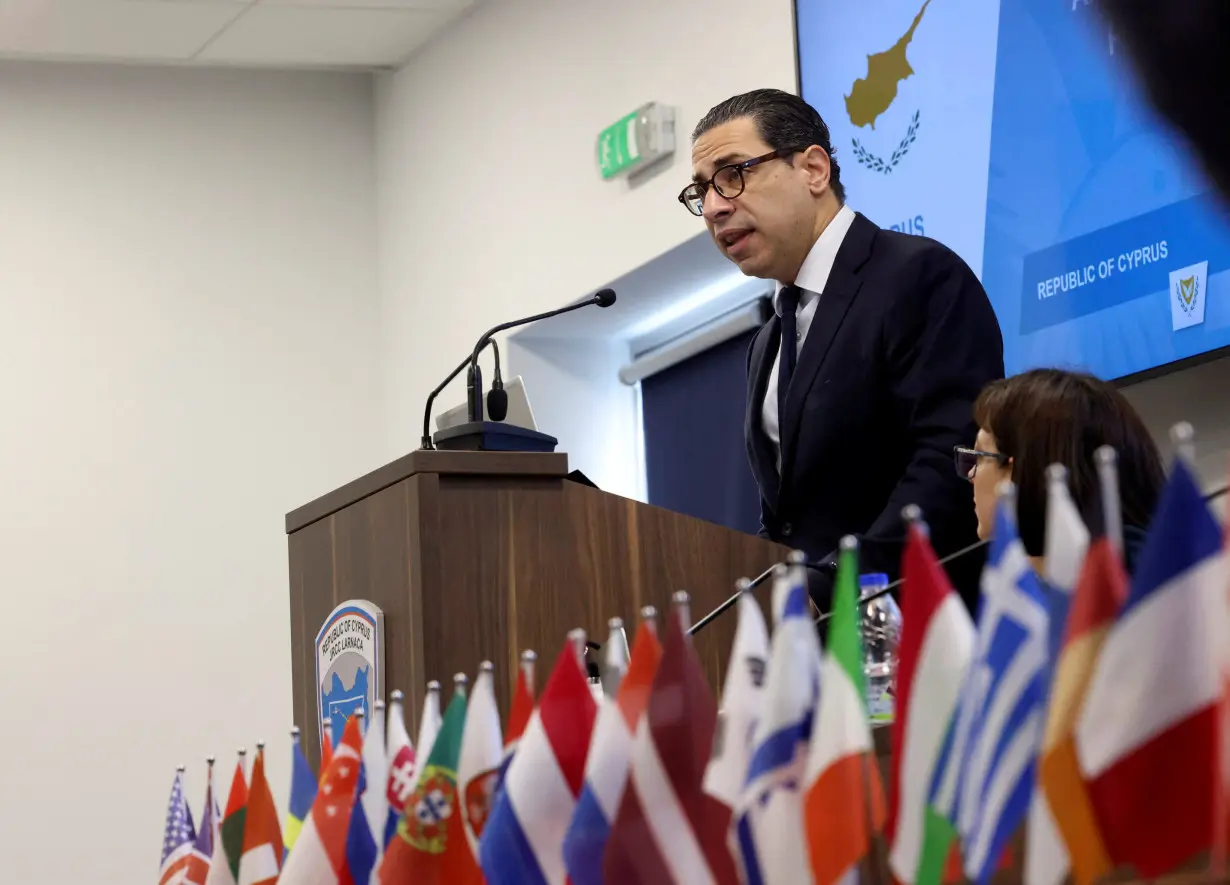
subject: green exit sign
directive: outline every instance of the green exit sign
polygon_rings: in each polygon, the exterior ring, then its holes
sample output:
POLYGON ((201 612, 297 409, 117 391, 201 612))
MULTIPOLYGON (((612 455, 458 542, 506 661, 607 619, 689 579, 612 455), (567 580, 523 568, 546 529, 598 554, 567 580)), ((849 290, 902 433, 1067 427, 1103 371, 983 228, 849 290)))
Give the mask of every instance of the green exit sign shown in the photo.
POLYGON ((598 137, 596 151, 601 177, 608 180, 650 164, 674 152, 674 109, 650 102, 602 130, 598 137))

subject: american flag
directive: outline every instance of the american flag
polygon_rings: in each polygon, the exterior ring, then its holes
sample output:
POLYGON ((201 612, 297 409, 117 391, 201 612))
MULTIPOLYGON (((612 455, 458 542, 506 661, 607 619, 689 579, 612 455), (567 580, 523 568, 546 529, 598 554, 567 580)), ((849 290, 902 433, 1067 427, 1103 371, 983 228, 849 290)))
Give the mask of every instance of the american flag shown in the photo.
POLYGON ((160 868, 159 885, 177 885, 183 881, 185 877, 195 838, 195 832, 191 812, 185 799, 183 787, 183 768, 177 772, 173 785, 168 806, 160 868))

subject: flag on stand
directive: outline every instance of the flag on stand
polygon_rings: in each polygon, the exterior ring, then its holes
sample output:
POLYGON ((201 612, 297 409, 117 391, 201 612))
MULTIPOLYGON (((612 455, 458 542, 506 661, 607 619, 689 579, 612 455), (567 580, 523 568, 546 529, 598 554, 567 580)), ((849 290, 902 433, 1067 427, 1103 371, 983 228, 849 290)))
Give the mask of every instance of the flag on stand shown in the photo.
POLYGON ((532 650, 526 650, 521 653, 518 675, 511 702, 507 726, 505 731, 503 757, 499 776, 496 787, 497 794, 502 787, 503 781, 516 749, 535 708, 535 675, 536 653, 532 650))
POLYGON ((841 541, 828 646, 822 661, 820 698, 804 776, 804 820, 814 885, 852 885, 859 881, 859 865, 872 847, 872 840, 884 824, 885 811, 883 789, 874 754, 863 674, 863 652, 860 634, 857 541, 849 535, 841 541))
POLYGON ((242 851, 248 791, 244 766, 244 752, 241 748, 229 793, 225 812, 219 831, 219 838, 215 840, 214 849, 206 885, 236 885, 242 851))
POLYGON ((633 743, 627 784, 610 832, 604 860, 604 880, 610 884, 637 882, 643 885, 698 885, 735 882, 735 869, 722 832, 714 829, 722 820, 715 803, 703 791, 704 776, 712 751, 717 707, 687 631, 689 627, 688 595, 681 592, 675 594, 665 641, 644 714, 640 718, 633 743))
MULTIPOLYGON (((1070 696, 1056 695, 1057 669, 1070 609, 1089 546, 1090 535, 1069 493, 1067 468, 1053 463, 1047 470, 1048 494, 1045 529, 1045 563, 1042 586, 1047 601, 1048 619, 1048 717, 1052 720, 1056 712, 1056 702, 1070 703, 1070 696)), ((1023 876, 1024 885, 1062 885, 1069 871, 1067 851, 1057 829, 1048 794, 1044 786, 1046 746, 1051 743, 1052 727, 1047 721, 1039 764, 1039 785, 1034 791, 1029 812, 1023 876)), ((1069 722, 1063 729, 1071 730, 1069 722)))
POLYGON ((494 693, 492 662, 485 661, 480 664, 480 671, 469 700, 459 757, 457 778, 461 815, 465 836, 477 863, 480 842, 491 811, 495 787, 502 761, 503 745, 499 712, 494 693))
MULTIPOLYGON (((387 763, 385 747, 385 703, 377 699, 365 733, 359 777, 347 838, 346 854, 349 882, 344 881, 342 885, 377 885, 376 872, 384 849, 383 836, 388 816, 386 793, 387 781, 387 763)), ((362 724, 362 709, 357 714, 362 724)))
POLYGON ((1050 687, 1050 700, 1039 761, 1039 778, 1033 810, 1043 807, 1048 811, 1043 819, 1032 818, 1027 842, 1026 873, 1036 880, 1027 885, 1061 885, 1071 871, 1076 883, 1090 883, 1112 870, 1077 757, 1074 730, 1101 647, 1127 595, 1127 579, 1118 551, 1118 540, 1107 535, 1106 527, 1118 523, 1117 514, 1106 517, 1107 507, 1118 509, 1117 493, 1103 479, 1102 504, 1095 516, 1092 537, 1078 578, 1050 687))
POLYGON ((510 765, 485 830, 480 850, 481 867, 489 885, 523 885, 527 883, 562 883, 566 877, 562 851, 563 841, 580 793, 596 711, 583 663, 585 632, 575 629, 567 638, 510 765))
POLYGON ((320 782, 320 787, 293 850, 287 859, 279 880, 279 885, 341 885, 347 878, 345 853, 347 836, 361 764, 361 749, 363 739, 357 717, 351 717, 347 722, 341 742, 332 754, 329 766, 320 782))
POLYGON ((319 781, 323 780, 331 762, 334 746, 333 724, 331 718, 326 717, 322 720, 321 743, 321 756, 319 772, 319 781))
POLYGON ((957 596, 935 554, 916 506, 907 508, 909 526, 902 567, 902 631, 899 649, 895 718, 891 728, 892 758, 889 819, 890 864, 894 877, 904 885, 939 885, 956 833, 952 822, 937 811, 932 785, 944 759, 956 713, 958 697, 973 655, 975 629, 961 599, 957 596))
POLYGON ((215 793, 213 775, 214 757, 207 758, 207 780, 202 823, 196 837, 183 881, 185 885, 204 885, 208 876, 215 845, 218 838, 221 816, 215 793))
POLYGON ((258 742, 257 756, 254 765, 244 823, 242 850, 239 864, 238 885, 275 885, 280 871, 284 847, 277 811, 265 773, 264 745, 258 742))
POLYGON ((388 775, 386 781, 386 796, 388 811, 382 845, 386 847, 395 834, 403 810, 414 789, 415 779, 416 754, 405 725, 403 692, 395 690, 390 696, 391 702, 387 712, 387 759, 388 775))
POLYGON ((1226 572, 1219 527, 1206 505, 1184 458, 1178 457, 1165 486, 1122 611, 1104 639, 1075 729, 1076 751, 1111 863, 1133 865, 1140 877, 1155 878, 1220 842, 1222 834, 1214 832, 1222 820, 1219 721, 1224 688, 1221 671, 1222 655, 1227 643, 1225 616, 1226 572))
POLYGON ((811 613, 804 566, 779 567, 774 586, 774 608, 781 613, 773 635, 765 691, 765 709, 755 731, 752 754, 735 819, 735 830, 746 881, 770 884, 809 882, 811 873, 803 825, 802 780, 820 691, 821 648, 811 613))
MULTIPOLYGON (((465 675, 459 673, 454 679, 454 691, 437 733, 432 737, 430 755, 422 758, 422 768, 414 791, 408 801, 396 834, 387 847, 378 871, 381 885, 449 885, 473 881, 475 862, 464 835, 458 810, 457 769, 467 705, 465 675)), ((438 699, 439 683, 431 683, 436 687, 434 693, 438 699)))
POLYGON ((604 659, 600 667, 600 682, 604 697, 613 700, 617 695, 619 686, 628 668, 630 655, 622 619, 613 617, 608 624, 609 629, 608 640, 604 647, 604 659))
POLYGON ((292 779, 285 825, 283 832, 284 838, 284 858, 288 855, 296 841, 317 794, 318 780, 312 772, 302 750, 299 728, 292 729, 292 779))
POLYGON ((183 793, 183 766, 177 770, 171 791, 165 823, 159 875, 159 885, 180 885, 185 879, 196 836, 191 813, 183 793))
MULTIPOLYGON (((435 741, 442 727, 441 701, 440 697, 441 687, 438 681, 432 680, 428 684, 420 719, 420 724, 416 744, 416 757, 424 766, 431 755, 435 741)), ((456 683, 454 693, 456 695, 456 683)))
MULTIPOLYGON (((360 759, 358 777, 351 810, 344 848, 345 858, 340 877, 340 885, 367 885, 375 880, 377 846, 365 814, 362 802, 364 798, 376 786, 368 784, 365 761, 360 759)), ((361 709, 356 712, 361 714, 361 709)))
POLYGON ((584 785, 564 841, 563 850, 564 863, 572 885, 602 885, 604 855, 612 824, 625 791, 633 737, 646 705, 661 655, 654 622, 655 609, 648 607, 642 610, 629 665, 621 680, 615 702, 603 704, 598 712, 586 761, 584 785))
POLYGON ((1027 814, 1036 775, 1036 763, 1045 714, 1048 630, 1047 610, 1039 579, 1029 562, 1015 526, 1015 489, 1006 482, 999 493, 988 559, 983 575, 974 659, 961 690, 956 723, 933 803, 950 820, 955 820, 961 838, 965 873, 976 885, 984 885, 997 868, 1002 853, 1027 814))
MULTIPOLYGON (((723 819, 714 827, 718 832, 727 833, 742 789, 752 751, 752 742, 757 724, 763 714, 765 675, 770 652, 768 631, 763 614, 747 582, 738 602, 738 621, 721 697, 722 707, 718 712, 713 753, 706 770, 703 787, 716 805, 715 812, 723 819)), ((737 842, 729 840, 732 851, 737 852, 737 842)))

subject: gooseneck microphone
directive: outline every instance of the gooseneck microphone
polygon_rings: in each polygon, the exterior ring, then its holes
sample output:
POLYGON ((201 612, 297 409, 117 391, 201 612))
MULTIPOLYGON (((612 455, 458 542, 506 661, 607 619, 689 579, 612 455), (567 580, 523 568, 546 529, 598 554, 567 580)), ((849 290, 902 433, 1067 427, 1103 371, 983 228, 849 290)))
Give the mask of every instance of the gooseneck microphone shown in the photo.
MULTIPOLYGON (((471 364, 471 356, 467 356, 431 393, 427 399, 423 419, 423 435, 421 441, 421 449, 433 449, 430 431, 430 419, 432 407, 437 396, 461 371, 471 364)), ((499 354, 497 342, 493 338, 490 342, 496 363, 496 378, 499 379, 499 354)), ((503 392, 501 380, 501 393, 504 393, 504 409, 507 410, 507 394, 503 392)), ((494 409, 491 410, 494 416, 494 409)))
MULTIPOLYGON (((480 337, 470 357, 467 379, 468 422, 483 422, 483 395, 481 375, 478 365, 478 355, 497 333, 508 329, 546 319, 591 305, 607 308, 616 302, 616 294, 611 288, 606 288, 587 299, 558 309, 497 325, 480 337)), ((499 391, 493 405, 502 406, 504 414, 498 417, 493 408, 491 417, 495 420, 502 420, 507 411, 507 396, 503 389, 498 353, 495 360, 493 392, 499 391)))
POLYGON ((463 369, 467 369, 467 405, 468 421, 482 421, 484 413, 481 374, 477 362, 478 355, 488 344, 493 348, 494 362, 493 388, 487 396, 487 410, 494 421, 501 421, 507 416, 508 400, 502 381, 499 350, 493 336, 501 331, 593 305, 604 308, 616 303, 616 293, 611 289, 607 288, 584 300, 562 308, 502 324, 491 329, 480 338, 473 351, 431 392, 425 405, 421 448, 425 450, 434 449, 430 429, 431 410, 437 396, 463 369))

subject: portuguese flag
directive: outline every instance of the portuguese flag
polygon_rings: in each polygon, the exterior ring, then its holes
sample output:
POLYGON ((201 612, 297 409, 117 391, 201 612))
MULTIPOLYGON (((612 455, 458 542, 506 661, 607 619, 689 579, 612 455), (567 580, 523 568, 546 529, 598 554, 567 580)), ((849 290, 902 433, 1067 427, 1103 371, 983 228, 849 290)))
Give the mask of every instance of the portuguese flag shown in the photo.
POLYGON ((408 800, 396 834, 387 846, 378 873, 381 885, 453 885, 477 880, 478 870, 463 828, 457 785, 457 770, 466 713, 466 697, 463 684, 457 683, 446 711, 437 737, 419 775, 415 789, 408 800))

